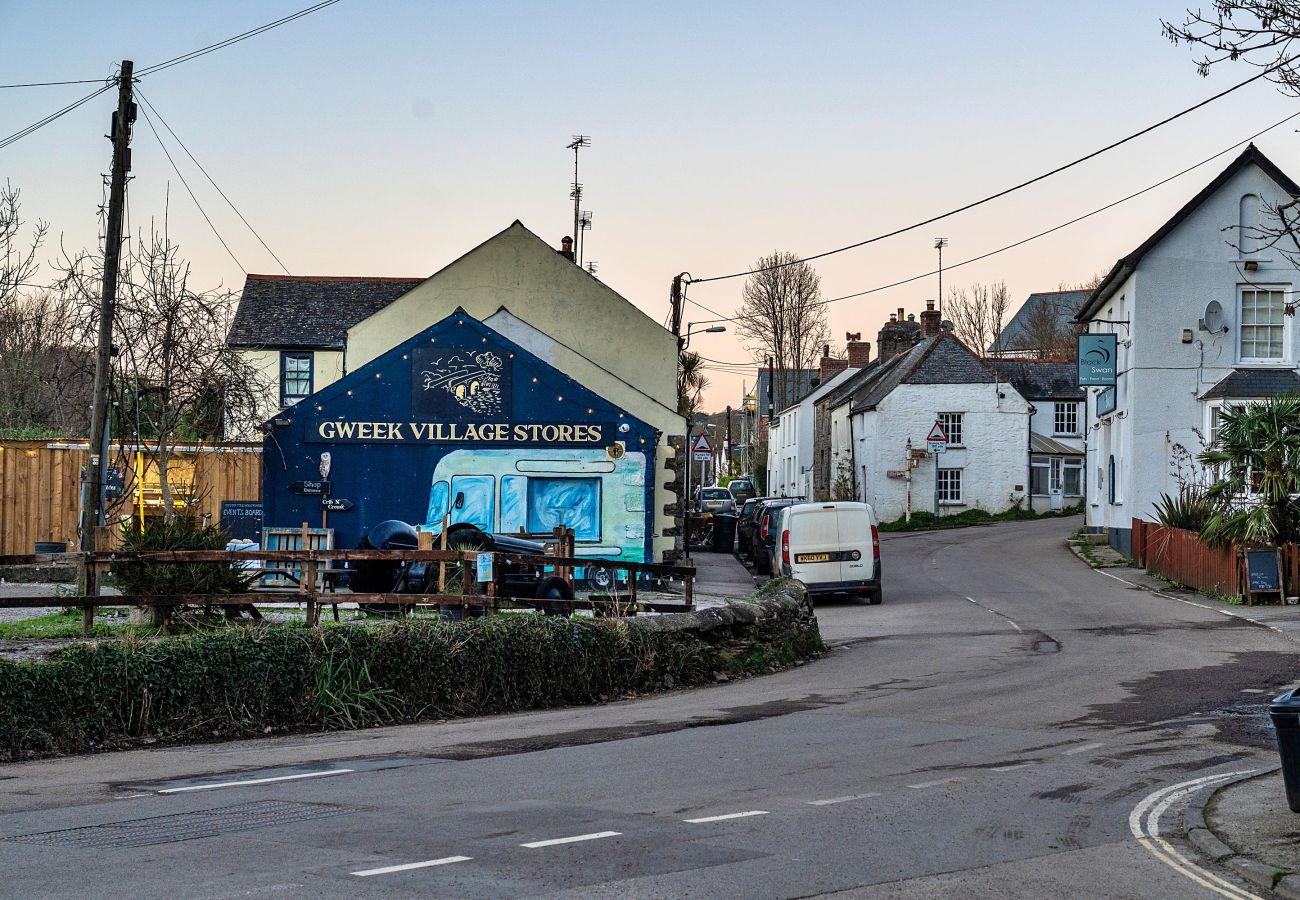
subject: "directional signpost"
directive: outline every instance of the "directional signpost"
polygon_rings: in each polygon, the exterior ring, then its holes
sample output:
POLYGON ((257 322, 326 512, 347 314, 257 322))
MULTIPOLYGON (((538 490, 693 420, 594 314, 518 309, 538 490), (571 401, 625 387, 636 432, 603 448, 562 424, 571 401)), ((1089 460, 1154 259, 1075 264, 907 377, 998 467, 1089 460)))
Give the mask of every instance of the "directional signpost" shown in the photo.
POLYGON ((349 500, 341 498, 322 498, 321 503, 322 510, 340 512, 348 511, 354 507, 354 503, 349 500))
POLYGON ((311 496, 319 496, 328 497, 330 493, 330 482, 325 480, 320 480, 316 481, 300 481, 294 482, 289 485, 290 492, 298 495, 311 496))

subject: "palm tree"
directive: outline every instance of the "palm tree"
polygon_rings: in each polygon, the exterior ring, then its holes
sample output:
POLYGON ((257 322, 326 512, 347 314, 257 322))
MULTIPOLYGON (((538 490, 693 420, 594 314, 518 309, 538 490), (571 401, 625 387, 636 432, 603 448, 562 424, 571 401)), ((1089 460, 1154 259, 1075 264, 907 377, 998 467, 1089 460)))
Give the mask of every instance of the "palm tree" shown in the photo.
POLYGON ((1220 414, 1217 438, 1213 446, 1199 455, 1201 463, 1218 469, 1218 480, 1209 487, 1206 497, 1217 507, 1200 534, 1210 544, 1239 543, 1275 545, 1296 540, 1300 515, 1300 395, 1279 395, 1263 402, 1223 408, 1220 414))
POLYGON ((710 383, 704 372, 703 361, 699 354, 689 351, 682 351, 679 356, 678 371, 678 413, 689 420, 699 410, 702 392, 710 383))

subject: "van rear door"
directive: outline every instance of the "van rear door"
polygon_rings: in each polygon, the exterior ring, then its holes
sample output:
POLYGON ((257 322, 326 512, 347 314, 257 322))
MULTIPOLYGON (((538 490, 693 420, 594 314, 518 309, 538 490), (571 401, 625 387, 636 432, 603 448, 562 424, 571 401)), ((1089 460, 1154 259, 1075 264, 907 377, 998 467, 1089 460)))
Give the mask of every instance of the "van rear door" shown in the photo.
POLYGON ((838 511, 838 522, 841 575, 840 580, 845 582, 869 580, 874 577, 874 559, 869 512, 864 504, 844 504, 838 511), (852 553, 856 550, 859 554, 859 560, 852 559, 852 553))
POLYGON ((841 580, 840 547, 839 525, 834 507, 821 504, 802 504, 790 508, 787 513, 790 539, 790 557, 793 577, 807 584, 835 582, 841 580))

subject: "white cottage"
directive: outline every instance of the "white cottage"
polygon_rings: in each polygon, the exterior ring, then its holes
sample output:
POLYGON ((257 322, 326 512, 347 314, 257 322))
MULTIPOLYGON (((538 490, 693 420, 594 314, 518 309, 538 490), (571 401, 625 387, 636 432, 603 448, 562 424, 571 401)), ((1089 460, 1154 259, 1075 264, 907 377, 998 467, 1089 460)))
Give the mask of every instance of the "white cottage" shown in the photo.
POLYGON ((854 392, 850 414, 859 497, 874 506, 881 521, 894 520, 911 511, 933 511, 937 499, 941 514, 977 508, 996 513, 1026 500, 1030 406, 1022 394, 949 332, 938 330, 938 314, 931 305, 921 316, 924 336, 918 345, 871 368, 872 375, 854 392), (946 452, 921 460, 909 479, 902 477, 907 468, 908 447, 924 451, 928 433, 938 421, 950 438, 946 452))
POLYGON ((1293 315, 1297 269, 1279 250, 1260 239, 1275 207, 1300 195, 1300 187, 1252 144, 1132 253, 1119 260, 1088 299, 1077 317, 1089 332, 1118 335, 1117 386, 1087 390, 1087 529, 1108 534, 1111 545, 1130 554, 1133 519, 1153 520, 1160 495, 1178 490, 1170 459, 1177 444, 1197 453, 1214 436, 1217 414, 1224 404, 1244 403, 1300 388, 1297 323, 1293 315))
POLYGON ((814 497, 815 417, 817 403, 850 378, 856 370, 848 367, 848 360, 832 360, 829 356, 829 346, 824 353, 818 381, 814 383, 810 391, 798 401, 780 412, 769 433, 767 496, 814 497))

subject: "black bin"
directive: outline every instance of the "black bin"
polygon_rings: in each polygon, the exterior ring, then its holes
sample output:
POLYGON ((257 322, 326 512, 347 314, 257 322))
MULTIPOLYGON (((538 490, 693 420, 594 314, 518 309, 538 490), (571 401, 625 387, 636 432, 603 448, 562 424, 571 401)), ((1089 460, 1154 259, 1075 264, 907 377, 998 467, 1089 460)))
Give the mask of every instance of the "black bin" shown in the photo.
POLYGON ((1276 697, 1270 706, 1269 711, 1276 734, 1288 806, 1292 812, 1300 813, 1300 698, 1296 697, 1297 689, 1276 697))
POLYGON ((722 553, 732 553, 735 539, 737 516, 733 514, 715 514, 713 520, 712 543, 712 551, 722 553))

